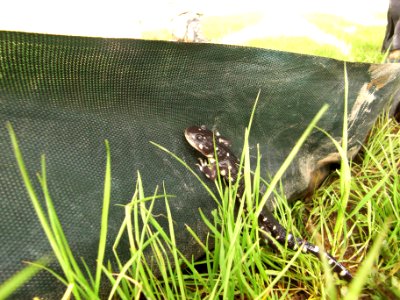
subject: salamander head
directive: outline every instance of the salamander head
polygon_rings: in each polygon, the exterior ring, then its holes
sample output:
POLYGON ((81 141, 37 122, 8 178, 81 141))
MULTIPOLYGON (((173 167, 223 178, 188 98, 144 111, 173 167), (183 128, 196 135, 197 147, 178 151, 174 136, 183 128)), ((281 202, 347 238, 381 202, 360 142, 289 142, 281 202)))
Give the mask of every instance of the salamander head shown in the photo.
POLYGON ((186 128, 184 134, 186 139, 190 145, 205 156, 211 158, 214 156, 214 152, 213 147, 214 146, 213 137, 214 136, 212 131, 206 128, 203 124, 202 126, 194 126, 186 128))

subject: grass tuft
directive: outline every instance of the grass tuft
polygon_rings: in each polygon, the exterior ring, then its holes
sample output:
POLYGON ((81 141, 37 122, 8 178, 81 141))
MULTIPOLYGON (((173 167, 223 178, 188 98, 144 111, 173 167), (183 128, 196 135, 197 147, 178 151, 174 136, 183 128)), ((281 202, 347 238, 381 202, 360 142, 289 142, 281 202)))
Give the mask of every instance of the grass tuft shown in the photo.
MULTIPOLYGON (((145 196, 141 177, 138 171, 136 188, 130 203, 124 205, 125 216, 113 247, 116 265, 103 261, 103 246, 99 245, 99 257, 94 276, 90 272, 84 260, 82 270, 74 258, 60 224, 47 185, 45 160, 43 155, 41 173, 37 176, 42 188, 45 208, 39 200, 25 167, 15 134, 9 123, 8 127, 16 158, 29 195, 59 263, 62 267, 64 274, 57 274, 38 262, 24 270, 18 280, 28 280, 36 270, 33 266, 49 271, 66 286, 64 298, 89 299, 99 299, 104 296, 105 280, 112 284, 107 298, 138 299, 142 297, 153 299, 232 299, 239 298, 262 299, 287 299, 304 296, 313 298, 330 299, 340 297, 355 299, 366 294, 377 298, 389 295, 400 296, 399 280, 400 260, 399 242, 400 222, 399 170, 400 162, 400 125, 386 116, 380 118, 363 149, 362 159, 354 161, 342 160, 342 166, 308 202, 298 202, 292 207, 288 206, 285 198, 277 191, 280 176, 326 109, 324 106, 300 139, 277 175, 269 184, 269 189, 263 197, 259 197, 260 186, 265 183, 260 173, 260 156, 252 173, 248 137, 250 132, 246 129, 240 169, 244 177, 245 187, 244 198, 236 208, 235 203, 238 183, 225 187, 222 180, 217 180, 214 192, 202 178, 183 161, 163 147, 155 144, 159 149, 174 157, 185 167, 189 169, 219 205, 209 220, 200 210, 201 217, 209 230, 208 240, 202 241, 191 227, 186 228, 206 254, 202 261, 195 261, 184 256, 176 247, 175 232, 168 201, 173 196, 168 194, 165 185, 160 195, 157 187, 152 196, 145 196), (273 194, 278 200, 276 217, 286 227, 296 235, 304 237, 330 251, 341 260, 356 276, 348 289, 339 284, 339 279, 332 274, 327 264, 301 252, 289 250, 285 246, 277 245, 278 253, 260 245, 257 217, 265 203, 267 195, 273 194), (164 200, 168 228, 162 227, 152 212, 155 202, 164 200), (120 240, 126 235, 129 241, 131 258, 123 264, 118 255, 120 240), (306 221, 293 217, 308 214, 306 221), (215 246, 212 250, 208 246, 211 238, 215 246), (181 270, 177 265, 186 265, 186 271, 181 270), (199 265, 205 266, 205 271, 199 272, 199 265), (341 255, 334 254, 340 249, 341 255)), ((107 161, 106 165, 101 236, 106 234, 111 175, 110 149, 106 142, 107 161)), ((16 279, 11 279, 0 287, 0 295, 8 295, 18 287, 16 279)), ((346 155, 347 143, 332 141, 342 156, 346 155)))

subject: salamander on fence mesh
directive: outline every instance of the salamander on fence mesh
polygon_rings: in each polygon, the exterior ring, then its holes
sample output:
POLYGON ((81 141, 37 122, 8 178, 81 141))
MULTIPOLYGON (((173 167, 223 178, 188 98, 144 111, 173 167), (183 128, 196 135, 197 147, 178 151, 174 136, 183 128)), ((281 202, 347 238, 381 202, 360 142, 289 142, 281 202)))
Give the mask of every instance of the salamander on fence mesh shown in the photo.
MULTIPOLYGON (((206 126, 194 126, 186 128, 184 135, 189 144, 208 159, 199 158, 199 169, 208 179, 215 180, 217 176, 217 167, 216 163, 218 163, 219 174, 223 177, 226 182, 230 181, 234 182, 238 179, 239 171, 239 161, 230 148, 230 142, 217 131, 208 130, 206 126)), ((258 217, 258 223, 262 233, 264 242, 268 243, 270 239, 268 233, 278 242, 283 245, 287 244, 290 249, 296 250, 298 247, 303 246, 303 252, 309 252, 319 258, 323 254, 327 259, 329 264, 333 270, 341 278, 347 281, 352 281, 352 274, 339 262, 330 254, 322 250, 317 246, 312 244, 300 238, 295 238, 292 234, 287 232, 285 228, 280 224, 269 210, 264 209, 258 217)), ((242 198, 244 190, 244 182, 240 179, 237 195, 238 200, 242 198)))

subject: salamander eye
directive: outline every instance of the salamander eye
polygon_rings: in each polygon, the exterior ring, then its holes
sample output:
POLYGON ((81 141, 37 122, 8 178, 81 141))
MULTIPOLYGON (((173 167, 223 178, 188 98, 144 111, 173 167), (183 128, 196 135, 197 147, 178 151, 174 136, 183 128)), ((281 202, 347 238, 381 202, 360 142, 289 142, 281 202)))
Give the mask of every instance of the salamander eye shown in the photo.
POLYGON ((196 140, 201 141, 203 140, 203 135, 199 134, 196 134, 195 136, 196 140))

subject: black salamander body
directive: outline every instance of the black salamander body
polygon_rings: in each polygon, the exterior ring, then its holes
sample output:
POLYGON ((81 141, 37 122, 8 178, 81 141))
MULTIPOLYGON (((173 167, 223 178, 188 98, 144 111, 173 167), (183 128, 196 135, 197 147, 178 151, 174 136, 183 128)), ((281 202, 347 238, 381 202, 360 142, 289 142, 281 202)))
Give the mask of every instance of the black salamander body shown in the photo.
MULTIPOLYGON (((204 126, 193 126, 186 129, 184 134, 186 139, 190 145, 208 159, 208 161, 200 158, 198 166, 208 179, 215 180, 217 175, 216 160, 213 154, 217 153, 219 171, 221 176, 227 181, 230 180, 234 183, 238 178, 238 169, 239 161, 230 149, 230 142, 216 131, 212 131, 208 129, 204 126), (214 149, 214 138, 216 148, 214 149)), ((285 229, 275 218, 269 210, 264 209, 259 216, 259 224, 261 231, 270 233, 272 237, 282 245, 287 244, 290 249, 296 250, 299 246, 303 245, 303 252, 309 252, 320 258, 320 254, 325 256, 333 270, 339 277, 347 281, 351 280, 352 276, 348 270, 332 256, 326 252, 321 252, 320 248, 300 238, 295 238, 291 233, 287 233, 285 229)), ((237 197, 241 198, 244 191, 244 184, 241 182, 238 189, 237 197)), ((268 243, 269 239, 268 235, 264 234, 264 242, 268 243)))

